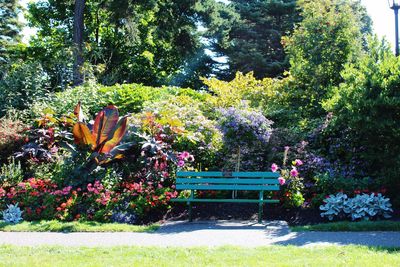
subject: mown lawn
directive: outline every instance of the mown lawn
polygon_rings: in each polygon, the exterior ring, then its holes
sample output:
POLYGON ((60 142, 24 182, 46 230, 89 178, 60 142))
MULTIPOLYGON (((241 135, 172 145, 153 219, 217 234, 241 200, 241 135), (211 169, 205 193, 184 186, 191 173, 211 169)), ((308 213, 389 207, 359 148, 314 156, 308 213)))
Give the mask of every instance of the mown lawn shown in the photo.
POLYGON ((291 227, 291 230, 296 232, 309 231, 326 231, 330 232, 343 231, 351 231, 355 232, 368 231, 400 231, 400 221, 370 221, 350 222, 344 221, 342 222, 336 222, 319 224, 313 225, 297 226, 291 227))
POLYGON ((38 266, 42 267, 49 266, 163 266, 347 266, 400 266, 400 250, 394 250, 356 246, 333 246, 309 248, 304 248, 289 246, 274 246, 255 248, 224 247, 212 248, 201 247, 195 248, 187 248, 131 247, 90 248, 70 247, 32 247, 0 246, 0 266, 38 266))
POLYGON ((160 227, 157 224, 147 225, 148 226, 111 223, 85 222, 62 222, 53 220, 51 221, 47 221, 23 222, 16 224, 10 224, 0 221, 0 231, 9 232, 151 232, 156 230, 160 227))

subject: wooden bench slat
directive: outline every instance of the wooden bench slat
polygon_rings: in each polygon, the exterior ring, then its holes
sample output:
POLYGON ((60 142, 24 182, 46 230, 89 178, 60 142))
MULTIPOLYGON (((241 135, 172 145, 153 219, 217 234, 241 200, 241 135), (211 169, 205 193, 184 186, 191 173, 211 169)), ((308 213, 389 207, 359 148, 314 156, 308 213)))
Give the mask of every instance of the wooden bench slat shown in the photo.
POLYGON ((238 184, 259 185, 275 185, 280 183, 277 179, 255 179, 235 178, 176 178, 176 184, 230 184, 238 184))
POLYGON ((187 199, 177 198, 175 199, 171 199, 172 202, 189 202, 187 201, 194 202, 228 202, 247 203, 279 203, 279 200, 271 199, 266 199, 262 200, 256 199, 187 199))
POLYGON ((246 177, 253 178, 257 177, 262 178, 277 178, 279 177, 279 173, 269 172, 177 172, 177 177, 228 177, 225 175, 229 174, 228 178, 229 177, 246 177))
POLYGON ((278 191, 280 186, 276 185, 216 185, 210 184, 212 185, 203 184, 199 185, 195 184, 177 184, 175 189, 184 190, 243 190, 264 191, 278 191))

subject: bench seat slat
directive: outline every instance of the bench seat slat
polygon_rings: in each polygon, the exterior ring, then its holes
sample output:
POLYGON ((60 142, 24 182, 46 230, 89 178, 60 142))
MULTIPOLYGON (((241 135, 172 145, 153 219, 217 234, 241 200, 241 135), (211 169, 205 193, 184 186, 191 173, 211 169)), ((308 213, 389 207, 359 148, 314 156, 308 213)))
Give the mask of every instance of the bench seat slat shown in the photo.
POLYGON ((247 203, 279 203, 279 200, 271 199, 266 199, 262 200, 256 199, 187 199, 178 198, 174 199, 171 199, 172 202, 228 202, 247 203))
POLYGON ((228 173, 231 175, 228 177, 241 177, 258 178, 256 177, 263 178, 277 178, 279 177, 279 173, 268 172, 177 172, 177 177, 226 177, 225 175, 228 173))
POLYGON ((194 184, 177 184, 175 189, 184 190, 240 190, 267 191, 278 191, 280 186, 276 185, 214 185, 200 184, 202 185, 194 184))
POLYGON ((176 177, 223 177, 223 172, 184 172, 178 171, 176 175, 178 176, 176 177))
POLYGON ((253 185, 251 184, 260 185, 275 185, 280 183, 277 179, 256 179, 234 178, 176 178, 176 184, 230 184, 244 184, 253 185))

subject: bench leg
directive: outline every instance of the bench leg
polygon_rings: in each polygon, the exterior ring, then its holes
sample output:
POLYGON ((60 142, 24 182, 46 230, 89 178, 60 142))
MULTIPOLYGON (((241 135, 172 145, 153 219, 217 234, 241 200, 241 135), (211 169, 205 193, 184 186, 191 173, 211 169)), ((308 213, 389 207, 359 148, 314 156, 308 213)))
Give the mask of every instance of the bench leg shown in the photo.
POLYGON ((188 202, 188 207, 189 205, 188 209, 189 207, 189 222, 192 222, 192 203, 190 202, 188 202))
POLYGON ((262 223, 263 209, 263 203, 259 203, 259 207, 258 218, 258 223, 262 224, 260 223, 262 223))
POLYGON ((263 198, 263 191, 260 191, 259 194, 259 201, 260 199, 259 206, 258 219, 258 223, 262 224, 260 223, 262 223, 263 209, 263 205, 264 203, 262 202, 263 198))
MULTIPOLYGON (((193 202, 189 201, 187 202, 189 207, 188 206, 189 210, 189 222, 192 222, 192 203, 193 202)), ((194 199, 194 190, 191 190, 191 192, 190 199, 194 199)))

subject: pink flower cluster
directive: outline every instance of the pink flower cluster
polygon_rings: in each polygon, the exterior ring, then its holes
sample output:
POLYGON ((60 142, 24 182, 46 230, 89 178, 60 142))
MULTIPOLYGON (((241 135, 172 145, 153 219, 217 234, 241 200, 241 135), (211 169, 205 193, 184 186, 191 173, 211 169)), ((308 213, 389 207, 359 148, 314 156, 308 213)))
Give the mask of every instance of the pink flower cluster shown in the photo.
POLYGON ((303 162, 299 159, 297 159, 291 163, 295 166, 299 166, 303 165, 303 162))
POLYGON ((96 194, 99 194, 104 188, 104 186, 99 182, 101 181, 96 180, 94 184, 92 185, 90 182, 87 186, 87 188, 88 192, 92 192, 96 194))
POLYGON ((273 163, 271 166, 271 170, 272 172, 276 172, 279 168, 277 164, 273 163))
POLYGON ((55 190, 55 191, 50 193, 50 194, 58 196, 64 196, 69 195, 72 189, 72 187, 71 186, 67 186, 60 190, 55 190))
POLYGON ((178 157, 178 161, 177 165, 178 167, 182 167, 184 166, 186 162, 193 162, 194 160, 194 156, 189 153, 190 152, 185 151, 180 153, 179 153, 178 157))
MULTIPOLYGON (((299 166, 303 165, 303 162, 299 159, 297 159, 292 162, 292 168, 289 172, 290 176, 292 177, 296 177, 300 174, 299 173, 297 169, 297 166, 299 166)), ((273 163, 271 166, 271 170, 272 172, 276 172, 279 170, 279 166, 277 164, 273 163)), ((286 179, 283 177, 279 177, 278 180, 280 185, 284 185, 286 183, 286 179)))
POLYGON ((291 169, 290 174, 292 177, 296 177, 300 174, 299 173, 296 167, 292 167, 292 171, 291 169))
POLYGON ((99 182, 101 181, 96 180, 93 185, 90 182, 87 186, 88 193, 87 194, 89 197, 94 196, 95 198, 95 202, 103 205, 107 205, 110 201, 114 192, 107 189, 99 182))
POLYGON ((143 191, 143 183, 141 182, 139 183, 124 183, 123 186, 125 189, 124 191, 130 192, 133 196, 137 195, 143 191))
POLYGON ((4 197, 6 195, 6 191, 2 188, 0 188, 0 198, 4 197))
POLYGON ((96 202, 101 204, 103 205, 107 205, 108 203, 111 199, 111 191, 107 190, 105 192, 101 193, 97 199, 95 200, 96 202))
POLYGON ((167 168, 167 164, 166 161, 158 162, 160 161, 156 160, 153 167, 154 167, 154 169, 163 171, 164 170, 167 168))

